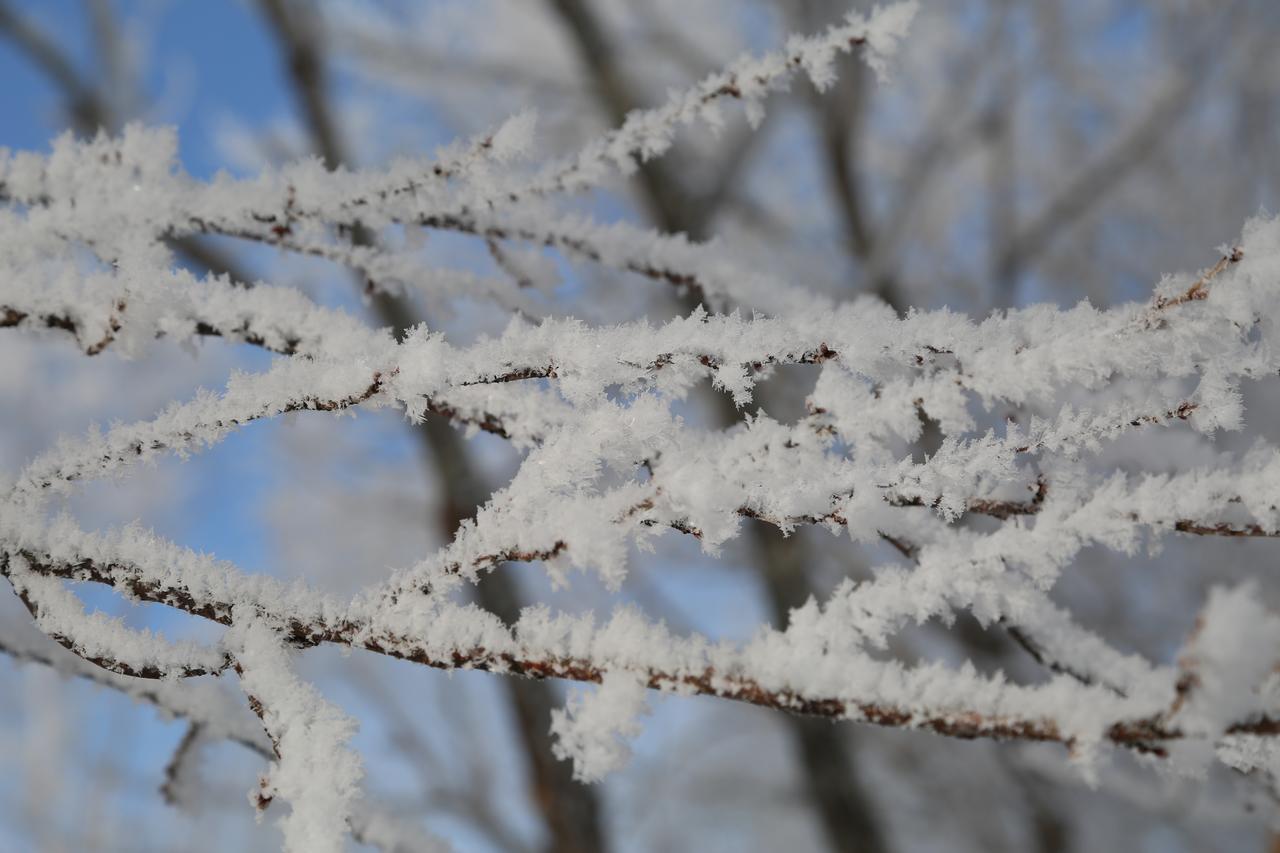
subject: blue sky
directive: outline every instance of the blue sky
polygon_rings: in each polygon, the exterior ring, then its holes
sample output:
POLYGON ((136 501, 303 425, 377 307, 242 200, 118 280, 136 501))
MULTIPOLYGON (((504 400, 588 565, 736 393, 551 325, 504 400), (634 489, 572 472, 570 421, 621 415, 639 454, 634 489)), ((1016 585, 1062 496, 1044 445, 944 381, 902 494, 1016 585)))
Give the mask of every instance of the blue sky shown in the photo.
MULTIPOLYGON (((126 23, 136 17, 147 21, 139 32, 145 44, 144 84, 153 106, 145 117, 149 122, 175 125, 179 128, 183 163, 189 172, 200 177, 212 174, 223 164, 213 142, 218 122, 231 115, 250 125, 262 124, 292 107, 283 81, 278 56, 259 15, 247 2, 218 2, 131 0, 117 4, 126 23)), ((7 40, 0 43, 0 135, 0 144, 13 148, 44 148, 51 134, 61 128, 60 97, 48 78, 7 40)), ((15 3, 61 45, 69 49, 82 75, 93 73, 95 65, 91 33, 81 0, 15 3)))

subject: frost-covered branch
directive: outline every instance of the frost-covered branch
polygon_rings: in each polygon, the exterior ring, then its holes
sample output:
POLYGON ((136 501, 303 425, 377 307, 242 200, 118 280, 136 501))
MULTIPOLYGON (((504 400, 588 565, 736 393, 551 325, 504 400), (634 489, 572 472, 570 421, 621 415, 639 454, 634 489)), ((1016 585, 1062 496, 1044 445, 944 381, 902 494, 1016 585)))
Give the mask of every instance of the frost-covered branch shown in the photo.
POLYGON ((820 91, 835 81, 834 62, 841 53, 864 48, 867 63, 881 73, 919 9, 915 0, 878 8, 869 19, 858 13, 849 13, 844 20, 816 36, 793 36, 784 49, 758 57, 744 57, 671 98, 658 108, 630 112, 620 127, 589 143, 566 164, 553 165, 529 185, 513 192, 517 195, 572 192, 599 185, 614 169, 628 175, 640 163, 661 155, 672 146, 677 128, 701 121, 717 128, 724 122, 718 107, 725 100, 741 101, 753 126, 763 118, 763 101, 770 92, 786 88, 794 76, 803 71, 820 91))
MULTIPOLYGON (((795 713, 859 720, 880 725, 927 729, 943 735, 965 738, 985 737, 1070 743, 1100 739, 1161 755, 1167 743, 1187 735, 1165 719, 1165 702, 1173 702, 1173 679, 1158 679, 1166 688, 1157 695, 1123 699, 1108 691, 1089 695, 1087 709, 1062 701, 1076 689, 1059 680, 1043 688, 1023 688, 937 667, 905 670, 867 658, 832 656, 825 649, 810 607, 788 632, 768 632, 741 650, 730 650, 693 638, 679 638, 625 610, 598 627, 589 619, 553 616, 544 610, 529 611, 513 634, 475 608, 443 605, 415 613, 408 605, 363 624, 347 617, 332 622, 317 614, 309 624, 274 606, 267 595, 252 605, 264 621, 288 625, 287 641, 302 648, 322 642, 345 644, 443 669, 467 668, 526 676, 596 682, 614 668, 642 674, 645 686, 684 695, 710 695, 795 713), (807 651, 812 676, 787 671, 786 662, 807 651), (962 697, 984 696, 986 700, 967 704, 962 697), (474 635, 471 643, 457 641, 466 634, 474 635), (405 629, 417 622, 416 633, 405 629)), ((186 592, 126 579, 141 567, 42 564, 32 555, 32 565, 52 575, 122 585, 139 599, 173 605, 233 625, 230 602, 183 602, 186 592)), ((1280 723, 1265 715, 1229 720, 1221 730, 1226 734, 1280 735, 1280 723)))
MULTIPOLYGON (((196 179, 180 169, 174 133, 131 126, 118 136, 57 140, 49 154, 0 154, 0 328, 69 340, 98 362, 143 354, 157 342, 220 338, 271 353, 270 365, 140 419, 57 442, 0 483, 0 570, 41 632, 76 656, 54 664, 185 718, 191 725, 166 772, 165 796, 182 801, 205 740, 232 737, 272 762, 254 797, 261 809, 278 799, 287 850, 341 850, 345 834, 394 846, 395 831, 361 804, 362 761, 351 745, 355 722, 299 675, 297 657, 322 644, 430 666, 593 685, 546 721, 579 779, 595 781, 624 762, 650 692, 715 697, 779 711, 971 738, 1063 743, 1081 765, 1110 747, 1161 758, 1178 773, 1202 774, 1213 759, 1248 772, 1275 766, 1273 740, 1280 734, 1279 621, 1248 583, 1212 589, 1176 661, 1144 658, 1056 595, 1087 553, 1137 556, 1185 539, 1280 539, 1280 450, 1265 442, 1211 456, 1204 447, 1245 423, 1244 391, 1273 383, 1280 370, 1280 220, 1258 217, 1207 271, 1166 277, 1150 298, 1111 307, 1036 305, 974 318, 947 310, 899 312, 873 298, 839 303, 811 289, 803 266, 784 279, 718 239, 700 242, 567 212, 563 196, 598 187, 671 149, 680 128, 717 121, 721 104, 741 100, 754 121, 765 96, 804 72, 819 89, 830 83, 834 58, 855 48, 880 71, 917 6, 903 2, 732 64, 553 163, 529 164, 535 125, 531 111, 437 153, 375 169, 345 169, 315 58, 285 3, 263 4, 296 62, 292 71, 323 156, 245 178, 196 179), (500 489, 449 507, 457 528, 441 548, 411 557, 383 580, 346 596, 244 570, 134 526, 82 530, 67 502, 85 484, 208 449, 246 426, 301 412, 335 416, 376 411, 493 434, 510 445, 512 469, 500 489), (589 571, 616 593, 641 552, 665 536, 716 557, 748 529, 770 527, 891 558, 739 643, 679 632, 625 604, 606 618, 534 606, 502 617, 463 601, 492 572, 545 571, 558 587, 589 571), (383 311, 395 334, 286 286, 176 270, 171 247, 191 237, 226 238, 325 261, 358 273, 367 300, 424 297, 432 307, 477 296, 488 332, 470 337, 383 311), (515 243, 695 292, 708 303, 669 319, 595 323, 571 315, 553 261, 512 255, 515 243), (953 624, 960 616, 1003 629, 1043 667, 1025 684, 989 668, 898 658, 896 644, 924 623, 953 624), (226 628, 213 644, 176 642, 84 608, 76 583, 103 585, 130 602, 155 603, 226 628), (435 267, 415 241, 419 229, 476 237, 502 276, 435 267), (186 699, 176 680, 235 675, 258 722, 186 699), (692 402, 701 387, 743 415, 730 426, 707 425, 692 402), (762 386, 803 374, 813 383, 789 413, 762 386)), ((50 660, 4 634, 0 649, 25 660, 50 660)))

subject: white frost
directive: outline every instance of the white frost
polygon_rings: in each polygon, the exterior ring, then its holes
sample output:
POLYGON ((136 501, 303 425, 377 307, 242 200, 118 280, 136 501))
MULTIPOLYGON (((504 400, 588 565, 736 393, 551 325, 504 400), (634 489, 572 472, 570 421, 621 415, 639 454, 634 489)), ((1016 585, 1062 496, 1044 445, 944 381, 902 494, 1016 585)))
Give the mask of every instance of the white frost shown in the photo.
POLYGON ((647 690, 643 678, 627 671, 610 671, 605 673, 599 686, 594 689, 579 689, 572 694, 565 709, 552 711, 551 731, 556 738, 554 750, 557 759, 573 761, 575 779, 584 782, 598 782, 611 772, 623 766, 632 754, 627 740, 639 734, 641 729, 637 717, 645 710, 647 690))

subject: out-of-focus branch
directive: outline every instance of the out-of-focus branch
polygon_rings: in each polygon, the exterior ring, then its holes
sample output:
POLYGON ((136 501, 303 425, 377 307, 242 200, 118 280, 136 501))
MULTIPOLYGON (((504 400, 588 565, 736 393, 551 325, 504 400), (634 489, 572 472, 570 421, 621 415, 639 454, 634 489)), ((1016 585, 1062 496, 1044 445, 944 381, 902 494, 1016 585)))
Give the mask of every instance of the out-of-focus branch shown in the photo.
POLYGON ((936 178, 940 164, 958 159, 957 150, 977 137, 980 122, 964 114, 972 93, 980 82, 1003 32, 1007 17, 1002 4, 991 16, 982 38, 972 51, 966 54, 950 76, 951 88, 929 118, 916 146, 901 171, 895 195, 890 201, 872 248, 867 275, 874 281, 892 281, 895 257, 907 237, 913 214, 936 178))
MULTIPOLYGON (((569 32, 584 67, 595 84, 599 102, 609 123, 619 126, 637 103, 614 60, 614 51, 593 11, 584 0, 548 0, 569 32)), ((684 233, 695 239, 703 236, 688 215, 689 209, 677 182, 670 179, 666 161, 653 160, 640 163, 638 171, 642 200, 648 216, 664 231, 671 233, 684 233)))
MULTIPOLYGON (((878 245, 882 239, 881 228, 873 224, 867 202, 868 192, 861 172, 863 124, 870 107, 871 92, 868 68, 855 57, 844 56, 839 59, 840 69, 834 84, 827 91, 808 90, 811 115, 816 123, 821 147, 821 159, 828 176, 827 184, 843 225, 844 241, 850 259, 863 270, 864 287, 901 313, 907 309, 906 297, 895 277, 876 261, 879 256, 878 245)), ((797 14, 793 16, 793 28, 800 26, 810 28, 833 10, 822 4, 802 2, 797 14)))
MULTIPOLYGON (((491 799, 491 774, 478 763, 466 768, 469 776, 464 789, 458 790, 458 774, 446 766, 440 755, 424 735, 418 718, 404 707, 401 697, 388 687, 380 673, 355 660, 349 669, 353 683, 374 703, 387 720, 390 740, 406 763, 420 778, 423 791, 423 801, 427 807, 466 820, 493 843, 495 847, 508 853, 530 853, 530 848, 508 828, 502 812, 491 799)), ((462 749, 480 749, 483 733, 475 731, 471 717, 460 711, 446 716, 457 737, 469 742, 462 749)), ((441 707, 447 709, 454 707, 449 701, 441 701, 441 707)))
POLYGON ((1018 172, 1014 122, 1018 93, 1018 83, 1014 71, 1007 70, 996 85, 996 94, 981 122, 986 148, 988 187, 988 242, 990 247, 992 284, 998 305, 1012 306, 1016 300, 1017 268, 1006 264, 999 252, 1013 243, 1018 230, 1017 209, 1018 172))
POLYGON ((315 8, 305 8, 287 0, 259 0, 259 5, 280 45, 288 69, 290 82, 297 98, 312 143, 330 171, 349 162, 328 102, 326 72, 321 51, 320 11, 315 8))
POLYGON ((111 0, 84 0, 93 33, 94 48, 101 72, 100 76, 99 95, 108 99, 108 107, 104 112, 113 115, 128 115, 132 113, 132 101, 139 93, 132 81, 128 59, 130 51, 121 32, 111 0))
POLYGON ((191 777, 195 774, 202 744, 206 738, 205 731, 206 725, 192 720, 165 768, 163 781, 160 787, 160 792, 167 803, 176 806, 188 806, 187 795, 191 786, 191 777))
POLYGON ((61 48, 22 14, 16 11, 6 2, 0 2, 0 34, 7 38, 62 90, 72 124, 82 135, 90 135, 100 129, 111 130, 116 125, 100 94, 85 83, 71 61, 61 48))
POLYGON ((870 263, 875 251, 878 230, 871 223, 865 200, 866 191, 859 170, 859 148, 863 119, 870 94, 865 66, 845 56, 836 84, 826 93, 813 92, 811 96, 821 135, 823 159, 829 175, 828 184, 844 223, 845 241, 851 256, 866 272, 871 292, 901 313, 906 310, 906 299, 895 279, 886 273, 876 271, 870 263))
POLYGON ((1013 235, 1003 250, 996 254, 994 274, 996 281, 1007 283, 997 297, 1003 306, 1012 304, 1013 290, 1020 275, 1052 242, 1057 236, 1101 203, 1125 178, 1153 156, 1160 148, 1162 139, 1187 112, 1205 76, 1202 69, 1192 69, 1183 75, 1153 104, 1144 117, 1131 127, 1103 154, 1070 179, 1030 220, 1013 235))

